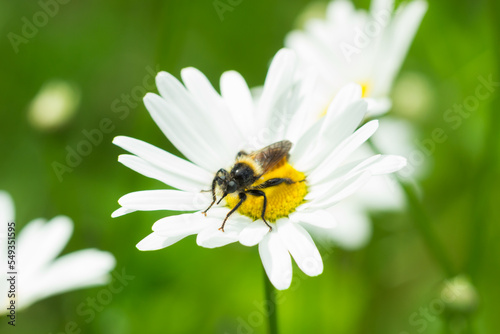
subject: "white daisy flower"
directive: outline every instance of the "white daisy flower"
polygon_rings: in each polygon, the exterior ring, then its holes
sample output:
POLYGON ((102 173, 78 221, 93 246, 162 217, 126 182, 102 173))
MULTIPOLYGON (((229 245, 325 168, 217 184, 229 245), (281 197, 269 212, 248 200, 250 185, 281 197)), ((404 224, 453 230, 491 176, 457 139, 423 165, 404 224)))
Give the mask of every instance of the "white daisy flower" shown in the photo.
POLYGON ((383 113, 391 109, 391 102, 388 98, 393 81, 400 68, 414 36, 427 9, 427 3, 422 0, 416 0, 401 4, 394 12, 394 0, 373 0, 370 11, 356 10, 351 1, 347 0, 333 0, 328 6, 325 19, 311 19, 306 22, 304 31, 294 31, 288 34, 285 40, 285 45, 296 51, 300 59, 304 71, 315 71, 320 79, 317 98, 325 107, 346 83, 357 82, 363 86, 363 96, 369 104, 369 110, 371 115, 383 113))
MULTIPOLYGON (((110 280, 109 272, 115 267, 115 259, 111 253, 93 249, 87 249, 74 252, 56 258, 66 245, 72 233, 73 223, 70 218, 63 216, 58 216, 48 221, 41 218, 31 221, 20 232, 16 230, 16 237, 15 272, 17 272, 16 303, 16 310, 24 309, 36 302, 50 296, 77 289, 105 284, 110 280)), ((0 314, 8 312, 7 308, 10 304, 7 292, 10 288, 6 273, 13 271, 7 267, 8 222, 14 222, 14 204, 9 194, 0 190, 0 222, 2 226, 0 234, 0 260, 2 271, 0 275, 0 314)))
MULTIPOLYGON (((319 79, 315 94, 316 115, 323 114, 326 106, 347 82, 357 82, 362 86, 363 96, 368 103, 369 117, 384 113, 391 109, 390 90, 420 23, 427 9, 427 3, 422 0, 416 0, 401 4, 395 12, 393 0, 373 0, 370 11, 356 10, 350 0, 336 0, 329 3, 325 19, 313 18, 305 21, 305 31, 294 31, 288 34, 285 40, 285 44, 296 51, 299 57, 302 71, 308 73, 316 73, 319 79)), ((345 227, 340 225, 336 229, 320 233, 321 237, 328 239, 345 248, 352 249, 359 248, 367 243, 371 234, 371 226, 366 211, 383 211, 401 209, 406 205, 402 189, 393 176, 387 175, 371 179, 357 194, 334 208, 331 212, 339 221, 350 221, 345 227)), ((374 143, 384 152, 408 155, 415 151, 416 147, 408 138, 415 130, 398 122, 397 127, 390 126, 389 120, 382 120, 381 129, 374 137, 374 143), (403 150, 385 150, 396 145, 403 150), (378 146, 380 142, 394 144, 378 146)), ((368 157, 374 154, 370 148, 364 146, 354 158, 368 157)), ((418 177, 419 171, 413 172, 414 166, 410 166, 404 169, 404 178, 418 177)))
MULTIPOLYGON (((221 94, 217 93, 205 76, 195 68, 185 68, 181 73, 183 84, 166 72, 158 73, 156 81, 161 96, 149 93, 143 101, 155 122, 169 139, 190 161, 185 160, 139 140, 121 136, 114 138, 115 144, 129 151, 133 155, 121 155, 118 160, 128 167, 144 175, 158 180, 176 189, 149 190, 130 193, 119 199, 120 208, 113 213, 114 217, 135 211, 162 210, 195 211, 159 219, 152 227, 153 232, 137 244, 139 250, 157 250, 168 246, 190 235, 197 234, 197 244, 208 248, 219 247, 235 242, 248 246, 258 245, 263 265, 270 280, 277 289, 288 289, 292 278, 291 256, 303 272, 310 276, 319 275, 323 269, 321 256, 306 228, 310 226, 326 229, 334 228, 336 221, 327 210, 354 192, 373 175, 391 173, 405 166, 405 159, 398 156, 376 155, 363 160, 345 164, 346 159, 375 132, 378 126, 377 121, 370 121, 357 130, 367 111, 367 104, 361 97, 361 86, 350 84, 340 91, 330 105, 324 118, 312 120, 305 88, 296 83, 296 56, 289 50, 280 50, 272 60, 260 98, 253 98, 243 77, 234 71, 224 73, 220 80, 221 94), (231 173, 237 155, 242 149, 250 152, 284 140, 280 145, 288 147, 288 140, 293 144, 288 157, 273 166, 249 188, 277 178, 287 178, 289 182, 261 189, 267 201, 264 217, 268 223, 261 220, 264 197, 247 190, 246 200, 227 220, 222 232, 221 227, 228 214, 241 200, 238 191, 231 193, 230 180, 242 181, 224 173, 217 173, 222 168, 231 173), (210 190, 215 176, 224 176, 224 180, 214 181, 226 194, 217 194, 217 201, 227 194, 221 202, 216 204, 204 215, 212 200, 210 190)), ((237 161, 251 167, 256 172, 265 164, 241 154, 237 161)))

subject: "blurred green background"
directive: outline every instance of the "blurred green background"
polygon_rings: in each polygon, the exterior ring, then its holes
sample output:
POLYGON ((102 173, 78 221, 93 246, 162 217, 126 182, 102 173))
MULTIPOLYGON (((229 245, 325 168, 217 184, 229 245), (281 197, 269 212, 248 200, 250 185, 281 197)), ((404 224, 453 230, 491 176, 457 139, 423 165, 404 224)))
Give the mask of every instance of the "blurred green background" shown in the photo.
MULTIPOLYGON (((164 216, 166 212, 139 212, 116 219, 110 217, 119 197, 131 191, 162 188, 162 184, 125 168, 116 161, 123 151, 110 143, 115 135, 128 135, 177 153, 151 119, 141 101, 130 107, 127 117, 113 111, 112 103, 126 94, 137 93, 150 68, 165 70, 179 77, 179 70, 190 65, 202 70, 217 88, 222 71, 237 69, 252 87, 263 83, 270 59, 283 44, 284 35, 297 25, 299 15, 311 2, 305 0, 257 1, 244 0, 220 20, 212 1, 70 1, 59 6, 58 13, 15 53, 7 35, 10 31, 20 35, 24 16, 30 19, 42 7, 35 1, 0 1, 0 74, 1 189, 9 191, 15 200, 18 229, 36 217, 50 218, 63 213, 75 221, 75 231, 64 253, 93 246, 113 253, 117 259, 117 270, 136 277, 88 324, 75 308, 89 297, 95 298, 101 288, 81 290, 46 299, 19 313, 16 333, 62 333, 67 322, 75 321, 83 333, 244 333, 265 333, 268 327, 259 310, 263 297, 263 276, 257 249, 236 244, 213 250, 199 248, 192 236, 162 251, 139 252, 134 245, 149 233, 153 222, 164 216), (28 105, 44 83, 52 79, 69 80, 81 88, 81 105, 69 124, 55 131, 39 131, 28 122, 28 105), (103 118, 111 119, 115 127, 74 170, 58 180, 51 163, 65 161, 67 144, 73 148, 84 138, 82 131, 96 129, 103 118), (244 323, 257 325, 250 330, 244 323)), ((455 273, 469 276, 480 296, 478 309, 469 315, 443 314, 428 319, 425 326, 411 322, 425 317, 413 314, 431 306, 440 295, 440 287, 447 276, 430 253, 409 212, 373 214, 374 235, 368 245, 361 250, 323 249, 325 269, 320 277, 295 276, 292 288, 281 293, 278 318, 281 333, 498 333, 500 300, 500 216, 497 209, 500 197, 498 135, 498 91, 479 103, 479 107, 455 130, 442 118, 445 111, 474 93, 480 76, 500 81, 494 47, 500 43, 491 24, 494 14, 485 1, 432 1, 400 74, 400 81, 416 73, 426 86, 429 101, 423 110, 408 113, 403 104, 395 103, 393 114, 411 121, 418 128, 419 140, 429 138, 434 128, 443 128, 450 139, 437 146, 430 159, 431 171, 421 183, 423 206, 430 215, 435 232, 451 259, 455 273)), ((7 332, 5 319, 0 320, 0 332, 7 332)), ((355 1, 357 6, 367 8, 369 1, 355 1)))

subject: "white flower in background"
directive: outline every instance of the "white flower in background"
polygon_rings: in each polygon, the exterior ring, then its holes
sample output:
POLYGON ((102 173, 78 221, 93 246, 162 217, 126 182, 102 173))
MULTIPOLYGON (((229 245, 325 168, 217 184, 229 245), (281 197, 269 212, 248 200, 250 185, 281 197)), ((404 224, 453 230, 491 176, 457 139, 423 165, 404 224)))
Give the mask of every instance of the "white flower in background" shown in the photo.
POLYGON ((393 81, 400 68, 415 34, 427 9, 427 3, 422 0, 415 0, 401 4, 394 12, 394 0, 373 0, 370 11, 356 10, 351 1, 345 0, 333 0, 328 6, 325 19, 311 19, 306 22, 304 31, 294 31, 288 34, 285 41, 286 46, 296 51, 301 61, 302 70, 317 73, 320 79, 317 92, 317 98, 325 107, 344 85, 350 82, 356 82, 363 86, 363 95, 369 104, 369 111, 371 115, 383 113, 389 110, 391 106, 389 95, 393 81))
MULTIPOLYGON (((369 12, 356 9, 350 0, 336 0, 329 3, 326 12, 326 19, 310 18, 304 23, 305 31, 292 31, 286 36, 285 44, 297 52, 303 73, 315 73, 319 78, 315 93, 314 105, 318 107, 312 112, 318 115, 323 114, 326 106, 346 83, 357 82, 362 86, 363 96, 368 103, 369 116, 385 113, 391 108, 390 92, 394 81, 420 23, 427 9, 427 2, 420 0, 416 0, 401 4, 394 12, 394 3, 390 0, 373 0, 369 12)), ((401 209, 405 204, 404 193, 394 177, 387 175, 373 178, 358 192, 347 201, 340 204, 330 211, 339 221, 350 221, 348 226, 339 226, 335 232, 321 233, 321 237, 328 239, 343 247, 352 249, 361 247, 368 241, 371 234, 371 226, 366 211, 384 211, 401 209)), ((380 128, 372 140, 381 151, 400 154, 406 157, 415 152, 414 138, 415 130, 409 123, 402 120, 381 119, 380 128)), ((417 166, 407 166, 400 175, 411 180, 422 175, 425 164, 417 166)), ((355 158, 368 157, 375 153, 368 147, 362 147, 355 158)))
MULTIPOLYGON (((382 175, 372 178, 357 192, 347 199, 329 210, 339 223, 336 229, 325 232, 313 233, 315 237, 331 242, 345 249, 357 249, 364 246, 370 240, 372 227, 368 212, 395 211, 400 210, 406 206, 406 199, 402 188, 396 177, 392 175, 382 175)), ((428 172, 429 166, 427 158, 415 144, 416 130, 409 122, 393 117, 385 116, 379 123, 379 129, 370 139, 381 152, 389 152, 407 158, 407 165, 398 172, 398 176, 406 182, 412 182, 416 179, 422 178, 428 172)), ((370 147, 365 144, 359 148, 351 158, 355 160, 368 157, 374 154, 370 147)))
POLYGON ((197 234, 197 244, 208 248, 219 247, 237 241, 246 246, 258 245, 262 263, 271 282, 279 289, 288 289, 292 278, 291 256, 303 272, 310 276, 319 275, 323 269, 322 259, 306 228, 335 229, 336 221, 327 210, 357 190, 373 175, 391 173, 405 166, 405 159, 398 156, 375 155, 366 159, 345 163, 347 158, 376 131, 379 122, 371 121, 357 129, 367 113, 367 104, 361 97, 361 87, 356 84, 348 85, 339 92, 330 105, 324 117, 315 120, 310 127, 306 126, 311 120, 306 89, 296 84, 296 56, 288 50, 280 50, 272 61, 259 99, 253 98, 244 79, 237 72, 227 72, 222 75, 220 85, 222 93, 217 93, 204 75, 194 68, 186 68, 181 73, 183 84, 165 71, 158 74, 156 81, 161 96, 150 93, 143 99, 153 119, 168 138, 191 162, 185 160, 139 140, 121 136, 115 138, 113 142, 133 154, 119 156, 119 162, 144 175, 158 180, 176 189, 149 190, 130 193, 119 199, 120 208, 113 213, 113 217, 136 211, 161 210, 195 211, 160 219, 152 226, 153 232, 137 244, 139 250, 157 250, 168 246, 190 235, 197 234), (254 150, 282 140, 290 140, 293 144, 289 159, 277 165, 255 183, 261 183, 272 178, 285 177, 296 182, 263 189, 267 197, 266 218, 272 227, 272 232, 260 218, 264 199, 250 195, 237 211, 229 217, 223 231, 219 230, 225 217, 238 201, 236 194, 228 195, 224 201, 210 209, 205 217, 202 213, 211 203, 211 193, 201 191, 210 189, 216 172, 221 168, 230 171, 237 153, 242 149, 254 150))
POLYGON ((63 126, 72 118, 76 111, 80 102, 80 91, 74 84, 61 80, 51 80, 43 85, 40 90, 30 103, 28 110, 28 118, 32 126, 40 130, 54 130, 63 126))
MULTIPOLYGON (((57 257, 66 245, 73 231, 73 222, 68 217, 58 216, 48 221, 40 218, 30 222, 20 231, 16 230, 15 268, 17 273, 16 302, 16 310, 23 309, 40 300, 50 296, 77 289, 93 286, 106 284, 110 280, 109 272, 115 267, 115 258, 108 252, 92 249, 87 249, 74 252, 57 257)), ((8 222, 14 222, 14 204, 9 194, 0 190, 0 224, 2 228, 0 234, 0 261, 2 270, 0 274, 0 314, 8 312, 7 308, 10 302, 6 295, 10 287, 6 273, 12 271, 7 265, 8 222)))

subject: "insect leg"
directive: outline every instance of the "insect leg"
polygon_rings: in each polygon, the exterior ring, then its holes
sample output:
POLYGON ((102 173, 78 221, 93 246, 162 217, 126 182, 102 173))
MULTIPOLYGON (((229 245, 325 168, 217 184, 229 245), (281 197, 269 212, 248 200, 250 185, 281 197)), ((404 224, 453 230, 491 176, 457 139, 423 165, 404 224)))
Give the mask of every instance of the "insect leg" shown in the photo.
POLYGON ((282 183, 291 184, 298 182, 303 182, 301 181, 294 181, 289 178, 272 178, 274 179, 270 179, 254 187, 251 188, 256 189, 262 189, 271 187, 276 186, 282 183))
POLYGON ((219 176, 219 174, 224 174, 224 178, 227 174, 227 171, 223 169, 220 169, 216 174, 212 182, 212 187, 211 189, 212 193, 212 197, 213 201, 212 202, 206 210, 202 212, 205 216, 208 211, 213 205, 216 201, 216 196, 215 192, 216 186, 217 184, 221 185, 224 181, 225 177, 224 179, 219 176))
POLYGON ((240 200, 234 208, 232 208, 226 216, 223 222, 221 227, 218 229, 223 231, 221 232, 224 232, 224 227, 226 222, 230 215, 234 213, 241 205, 246 199, 247 197, 245 193, 241 192, 240 191, 239 196, 240 200))
POLYGON ((267 198, 265 192, 261 190, 251 189, 249 190, 247 190, 246 193, 248 193, 254 196, 262 196, 264 199, 263 203, 263 207, 261 217, 265 224, 269 227, 269 231, 271 232, 272 231, 272 227, 269 224, 265 219, 265 215, 267 204, 267 198))

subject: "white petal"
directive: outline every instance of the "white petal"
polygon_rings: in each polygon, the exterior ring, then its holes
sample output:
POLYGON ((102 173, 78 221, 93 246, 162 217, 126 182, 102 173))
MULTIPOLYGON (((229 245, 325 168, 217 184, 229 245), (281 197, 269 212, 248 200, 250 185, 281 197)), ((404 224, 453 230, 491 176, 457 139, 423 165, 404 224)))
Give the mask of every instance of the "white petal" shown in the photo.
POLYGON ((111 215, 112 218, 116 218, 121 216, 137 211, 135 210, 131 210, 126 208, 120 207, 120 208, 114 211, 111 215))
POLYGON ((170 173, 173 177, 178 178, 178 177, 190 179, 199 186, 203 186, 210 183, 213 177, 211 173, 189 162, 163 150, 140 140, 124 136, 119 136, 114 138, 113 143, 118 146, 119 146, 141 158, 153 165, 170 173))
POLYGON ((389 12, 387 13, 390 15, 394 9, 394 0, 373 0, 370 6, 370 11, 372 15, 376 15, 381 11, 389 12))
POLYGON ((322 193, 317 192, 308 194, 310 201, 299 207, 297 210, 314 209, 322 209, 330 207, 341 201, 354 193, 364 186, 372 176, 368 170, 364 172, 360 172, 345 178, 341 179, 327 190, 322 193))
POLYGON ((362 187, 350 202, 357 202, 360 208, 368 209, 374 211, 394 211, 401 210, 405 207, 406 201, 404 193, 399 183, 395 177, 391 175, 379 175, 371 178, 367 184, 362 187))
POLYGON ((160 235, 169 237, 174 236, 181 236, 181 235, 185 237, 197 233, 207 226, 207 223, 210 222, 210 217, 205 217, 200 211, 195 213, 191 213, 169 216, 161 219, 154 223, 152 230, 160 235))
POLYGON ((365 101, 359 99, 337 112, 332 112, 332 115, 327 114, 319 132, 318 137, 313 146, 308 149, 311 151, 308 155, 298 158, 296 167, 304 171, 308 171, 312 170, 327 158, 328 155, 354 132, 366 114, 367 109, 365 101))
MULTIPOLYGON (((310 34, 299 31, 291 31, 286 37, 285 42, 286 46, 292 48, 298 55, 307 71, 315 71, 322 70, 328 73, 335 73, 338 66, 335 61, 336 57, 331 57, 332 55, 329 51, 327 46, 326 46, 318 40, 314 34, 310 34)), ((325 73, 318 73, 323 76, 322 78, 329 82, 328 74, 324 79, 325 73)))
POLYGON ((271 114, 276 106, 277 102, 281 100, 293 81, 296 59, 293 51, 286 49, 280 49, 273 59, 268 71, 264 85, 262 96, 260 97, 257 114, 257 119, 264 124, 267 125, 271 114))
POLYGON ((290 162, 294 165, 296 169, 301 170, 305 170, 305 168, 309 163, 307 157, 310 155, 318 141, 318 134, 323 124, 325 119, 321 118, 311 126, 305 131, 292 148, 290 156, 290 162))
POLYGON ((203 183, 199 182, 188 176, 174 174, 152 164, 151 164, 143 159, 136 156, 123 154, 118 157, 118 161, 129 168, 143 175, 160 181, 168 185, 178 189, 195 192, 197 191, 206 190, 207 186, 211 182, 203 183))
POLYGON ((398 171, 406 166, 407 162, 406 158, 400 156, 394 155, 383 155, 369 167, 370 172, 374 175, 379 175, 392 173, 398 171))
POLYGON ((218 136, 217 128, 211 126, 212 122, 200 116, 201 112, 190 110, 189 114, 182 106, 172 102, 168 103, 156 94, 149 93, 144 97, 144 102, 153 119, 168 138, 189 160, 211 172, 217 171, 220 166, 226 164, 228 159, 230 159, 213 138, 218 136))
POLYGON ((354 6, 352 2, 347 0, 339 0, 335 1, 331 1, 328 5, 327 10, 327 19, 333 22, 336 22, 340 20, 345 20, 350 19, 355 12, 354 6))
POLYGON ((273 232, 267 234, 259 244, 259 253, 265 270, 268 277, 271 282, 278 290, 282 290, 286 289, 290 286, 292 278, 292 265, 290 256, 281 239, 276 230, 271 231, 273 232))
POLYGON ((358 151, 364 157, 366 153, 370 157, 352 161, 344 164, 336 169, 334 173, 331 173, 330 177, 323 182, 322 183, 318 183, 311 188, 329 187, 329 183, 336 182, 340 179, 347 178, 357 173, 365 171, 371 171, 370 167, 378 162, 382 156, 381 154, 375 155, 371 155, 374 154, 370 151, 364 152, 364 147, 358 151))
POLYGON ((367 171, 374 175, 381 175, 393 173, 405 167, 406 165, 406 159, 400 156, 392 155, 383 155, 379 154, 368 157, 370 158, 357 160, 343 165, 330 174, 330 177, 324 179, 323 182, 316 182, 311 186, 311 190, 314 190, 322 188, 327 188, 337 180, 343 178, 351 177, 354 174, 367 171))
MULTIPOLYGON (((326 118, 319 135, 323 140, 332 141, 329 147, 334 147, 354 132, 363 120, 367 112, 367 105, 365 101, 361 99, 359 99, 350 103, 346 106, 337 111, 327 112, 326 118)), ((332 106, 334 105, 336 100, 333 101, 332 106)))
POLYGON ((367 214, 362 207, 349 203, 343 202, 328 210, 336 219, 338 223, 336 227, 332 229, 326 230, 323 232, 328 234, 333 241, 343 248, 348 249, 358 249, 366 245, 370 238, 372 230, 372 224, 367 214))
MULTIPOLYGON (((416 150, 421 150, 423 149, 415 145, 415 139, 419 136, 414 126, 410 123, 400 119, 384 117, 377 132, 373 136, 371 139, 378 149, 385 153, 397 154, 408 158, 409 159, 416 150)), ((401 170, 400 175, 411 178, 421 178, 429 172, 430 168, 430 157, 428 157, 424 160, 418 159, 417 163, 411 163, 401 170)), ((424 148, 423 150, 427 150, 429 148, 424 148)), ((423 142, 419 144, 423 145, 423 142)))
POLYGON ((211 116, 216 118, 221 117, 228 117, 229 115, 222 99, 218 93, 215 90, 212 85, 203 73, 192 67, 182 69, 181 76, 186 87, 195 99, 204 106, 214 107, 210 109, 211 116))
POLYGON ((342 88, 336 95, 328 107, 327 113, 326 117, 335 117, 337 113, 341 112, 350 105, 355 102, 361 99, 362 95, 362 90, 360 85, 356 83, 349 83, 342 88))
POLYGON ((127 194, 123 196, 118 200, 119 204, 128 209, 133 210, 147 211, 162 210, 191 211, 201 210, 207 207, 211 202, 208 195, 200 192, 194 193, 175 190, 150 190, 146 191, 140 191, 127 194))
POLYGON ((293 143, 297 143, 303 134, 320 118, 319 111, 323 110, 326 104, 316 98, 316 92, 319 86, 318 81, 318 75, 313 73, 307 73, 301 79, 301 92, 299 93, 302 97, 297 106, 294 107, 296 110, 293 116, 290 120, 287 128, 285 138, 289 140, 293 143))
POLYGON ((377 98, 367 98, 363 99, 367 102, 367 107, 368 111, 366 117, 369 118, 377 117, 386 113, 392 108, 392 101, 388 98, 384 97, 381 97, 377 98))
POLYGON ((204 112, 207 117, 213 122, 204 126, 216 126, 213 130, 215 136, 210 144, 216 144, 218 149, 226 150, 233 155, 237 152, 238 145, 241 141, 241 133, 232 120, 231 113, 226 103, 216 91, 203 73, 193 67, 187 67, 180 72, 184 83, 191 94, 202 108, 200 110, 204 112))
POLYGON ((312 184, 318 184, 329 178, 334 173, 336 168, 342 164, 346 158, 364 143, 378 128, 378 121, 374 120, 367 123, 360 128, 353 134, 346 139, 334 150, 324 160, 308 177, 309 182, 312 184))
POLYGON ((299 267, 304 273, 310 276, 316 276, 322 273, 323 269, 323 263, 319 252, 310 236, 304 228, 286 219, 282 219, 277 222, 277 229, 281 239, 299 267))
POLYGON ((254 103, 248 86, 244 79, 238 72, 232 71, 224 72, 220 79, 220 86, 222 95, 228 106, 231 111, 232 117, 239 130, 247 140, 250 135, 255 133, 255 118, 254 103))
POLYGON ((261 220, 258 220, 253 222, 244 228, 239 235, 239 239, 240 243, 246 246, 253 246, 259 243, 269 231, 269 227, 261 220))
POLYGON ((395 16, 386 30, 382 44, 383 53, 381 51, 377 60, 378 64, 373 75, 376 80, 375 86, 377 91, 377 95, 388 95, 393 81, 401 66, 422 19, 427 9, 427 1, 415 0, 400 5, 397 10, 395 16))
POLYGON ((226 223, 224 227, 224 231, 219 230, 224 219, 218 218, 212 219, 206 223, 211 225, 203 230, 197 235, 197 245, 207 248, 214 248, 223 246, 238 241, 240 232, 249 224, 251 224, 250 220, 246 217, 233 214, 226 223))
POLYGON ((20 270, 19 283, 21 292, 19 295, 19 307, 26 307, 38 300, 53 295, 76 289, 92 286, 106 284, 110 278, 109 272, 113 269, 116 263, 115 259, 111 253, 101 251, 94 249, 86 249, 68 254, 61 257, 35 276, 30 277, 24 272, 20 270))
POLYGON ((303 211, 298 211, 290 214, 289 218, 293 221, 298 223, 302 223, 322 228, 334 228, 337 223, 335 219, 328 211, 324 210, 305 210, 303 211))
POLYGON ((66 245, 70 238, 73 231, 73 223, 70 218, 63 216, 57 216, 46 223, 43 219, 34 220, 24 227, 18 238, 18 244, 19 250, 18 252, 20 269, 26 276, 39 270, 56 258, 66 245))
MULTIPOLYGON (((5 191, 0 191, 0 214, 1 224, 14 221, 14 203, 10 194, 5 191)), ((4 234, 5 231, 0 232, 4 234)))
POLYGON ((160 235, 155 232, 153 232, 140 241, 136 246, 136 248, 142 251, 150 251, 162 249, 171 245, 179 241, 188 235, 177 235, 168 237, 160 235))
MULTIPOLYGON (((306 97, 302 91, 303 80, 301 81, 288 83, 288 87, 282 97, 276 100, 276 104, 272 111, 267 125, 266 132, 262 132, 269 138, 270 144, 284 139, 292 122, 292 119, 296 117, 297 112, 307 101, 306 97)), ((307 124, 305 123, 301 125, 306 129, 307 124)))

